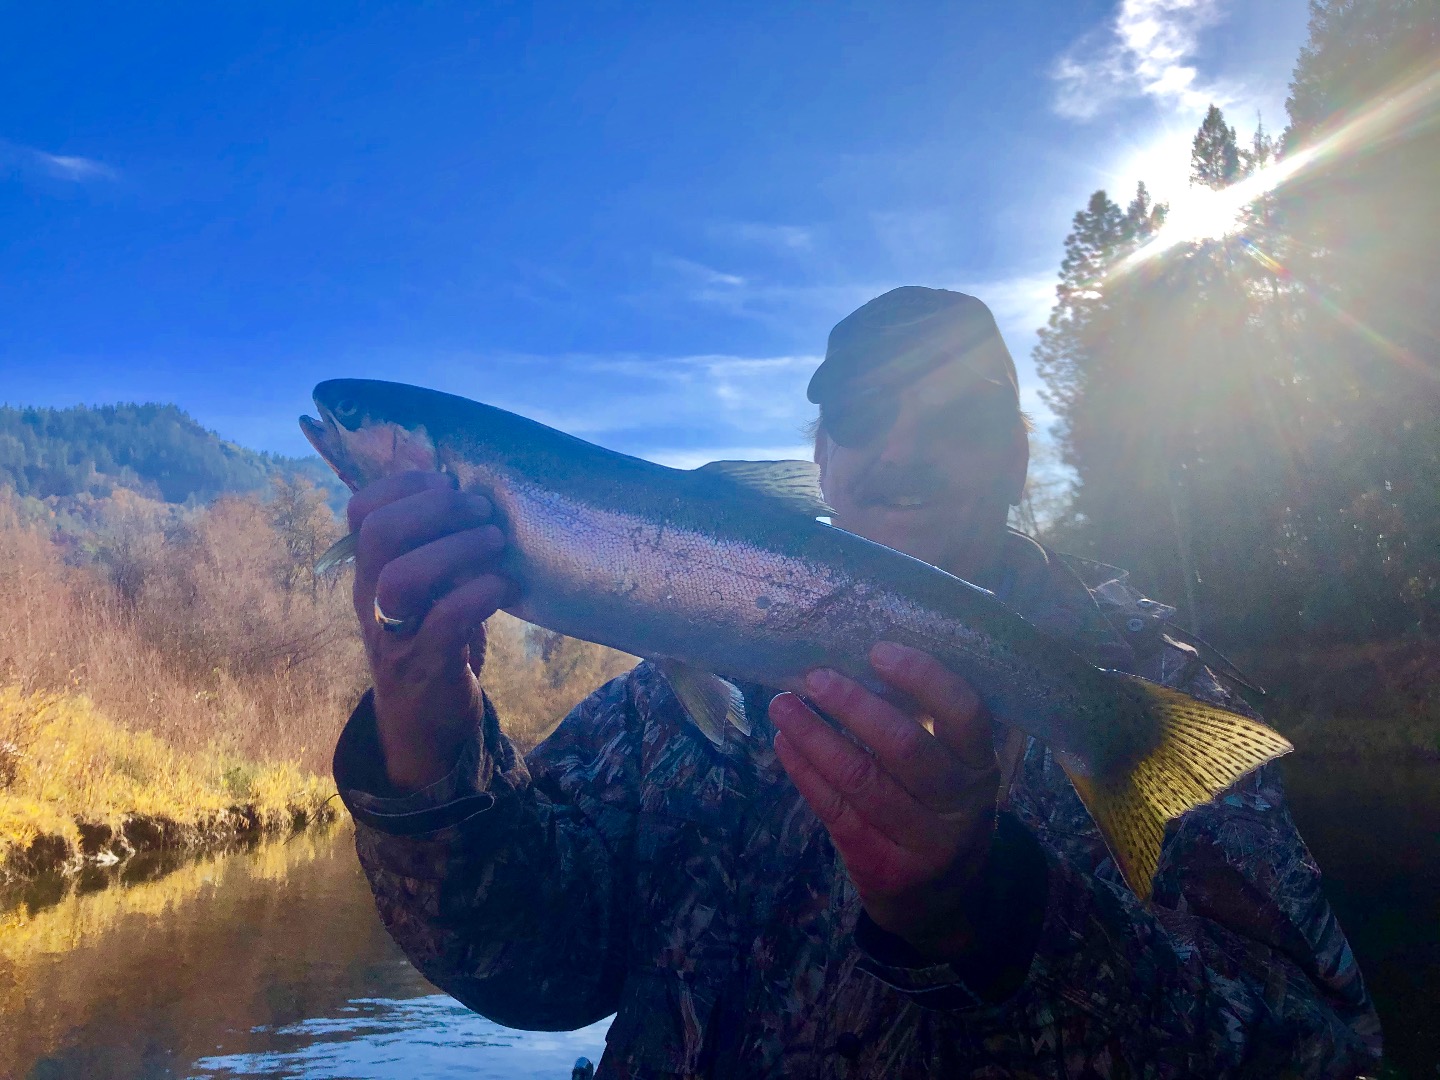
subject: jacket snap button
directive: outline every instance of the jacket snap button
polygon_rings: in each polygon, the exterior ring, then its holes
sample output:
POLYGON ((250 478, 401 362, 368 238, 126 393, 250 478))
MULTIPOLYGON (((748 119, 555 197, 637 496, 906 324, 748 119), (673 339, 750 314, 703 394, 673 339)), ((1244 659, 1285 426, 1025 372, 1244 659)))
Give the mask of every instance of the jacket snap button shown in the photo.
POLYGON ((1144 629, 1145 625, 1145 621, 1139 617, 1133 617, 1128 620, 1127 627, 1130 632, 1138 632, 1144 629))
POLYGON ((845 1059, 854 1061, 860 1055, 862 1044, 861 1040, 854 1032, 845 1032, 839 1036, 836 1042, 836 1052, 845 1059))

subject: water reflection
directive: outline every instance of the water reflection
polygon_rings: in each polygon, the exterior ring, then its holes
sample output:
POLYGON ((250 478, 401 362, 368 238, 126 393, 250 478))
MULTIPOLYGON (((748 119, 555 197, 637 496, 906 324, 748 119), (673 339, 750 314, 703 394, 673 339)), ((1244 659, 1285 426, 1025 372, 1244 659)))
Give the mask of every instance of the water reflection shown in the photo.
POLYGON ((471 1012, 447 996, 438 994, 404 1001, 380 998, 356 999, 333 1016, 309 1020, 263 1033, 275 1050, 203 1058, 190 1070, 193 1077, 255 1078, 289 1076, 313 1078, 412 1078, 418 1075, 437 1080, 505 1080, 525 1076, 564 1080, 581 1054, 597 1061, 609 1020, 578 1031, 557 1033, 519 1032, 495 1024, 471 1012))
POLYGON ((408 965, 380 925, 353 853, 349 828, 341 827, 191 863, 155 880, 83 894, 74 891, 46 907, 35 901, 0 916, 0 1078, 312 1076, 379 1077, 448 1075, 566 1077, 577 1055, 599 1059, 605 1025, 566 1035, 519 1033, 490 1024, 440 995, 408 965))
POLYGON ((1285 772, 1293 815, 1325 877, 1326 891, 1355 951, 1380 1014, 1386 1042, 1387 1077, 1435 1078, 1440 1075, 1440 894, 1440 761, 1410 761, 1393 763, 1298 759, 1287 762, 1285 772))
MULTIPOLYGON (((27 902, 0 914, 0 1078, 337 1077, 565 1077, 579 1054, 599 1060, 605 1023, 575 1033, 520 1033, 494 1025, 433 990, 406 962, 381 927, 355 860, 348 827, 342 826, 243 852, 173 866, 135 863, 124 871, 131 884, 94 891, 105 879, 89 880, 85 889, 33 888, 27 902)), ((1435 1077, 1440 1055, 1440 804, 1440 764, 1418 763, 1390 768, 1297 760, 1286 766, 1295 817, 1326 876, 1327 888, 1380 1006, 1392 1076, 1435 1077)))

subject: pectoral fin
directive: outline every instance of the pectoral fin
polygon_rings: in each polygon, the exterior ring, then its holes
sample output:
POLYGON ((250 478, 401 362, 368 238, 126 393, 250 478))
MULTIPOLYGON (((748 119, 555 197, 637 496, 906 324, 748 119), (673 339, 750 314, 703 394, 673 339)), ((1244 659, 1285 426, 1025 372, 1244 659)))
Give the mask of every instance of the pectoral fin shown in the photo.
POLYGON ((1079 760, 1063 754, 1056 755, 1086 807, 1094 819, 1128 884, 1141 899, 1148 899, 1160 856, 1166 822, 1214 798, 1259 766, 1294 749, 1288 741, 1261 722, 1200 701, 1174 689, 1132 676, 1116 673, 1146 699, 1148 711, 1157 719, 1160 736, 1154 747, 1128 771, 1111 777, 1090 776, 1079 760))
POLYGON ((726 723, 749 737, 751 728, 746 712, 743 695, 736 686, 712 673, 677 660, 663 658, 652 661, 671 687, 690 719, 712 744, 719 746, 724 742, 726 723))
POLYGON ((340 539, 324 552, 316 561, 314 565, 314 573, 322 575, 354 559, 358 543, 358 533, 350 533, 340 539))

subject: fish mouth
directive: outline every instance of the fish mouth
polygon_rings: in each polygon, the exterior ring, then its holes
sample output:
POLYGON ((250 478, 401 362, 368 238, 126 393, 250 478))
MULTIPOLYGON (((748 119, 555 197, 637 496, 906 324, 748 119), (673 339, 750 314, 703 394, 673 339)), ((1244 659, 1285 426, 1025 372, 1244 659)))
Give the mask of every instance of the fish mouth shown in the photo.
POLYGON ((347 467, 339 425, 327 407, 316 400, 315 405, 322 419, 317 419, 308 415, 301 415, 298 420, 302 433, 318 454, 331 468, 343 483, 353 491, 357 488, 357 480, 347 467))
POLYGON ((323 457, 327 456, 329 432, 323 422, 303 413, 299 418, 299 423, 303 434, 315 450, 323 457))

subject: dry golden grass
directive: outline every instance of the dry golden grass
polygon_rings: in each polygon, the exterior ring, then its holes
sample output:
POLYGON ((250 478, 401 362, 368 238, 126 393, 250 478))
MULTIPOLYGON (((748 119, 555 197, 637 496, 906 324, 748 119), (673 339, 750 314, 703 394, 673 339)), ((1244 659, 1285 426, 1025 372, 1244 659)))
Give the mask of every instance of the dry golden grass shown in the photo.
MULTIPOLYGON (((133 814, 194 824, 228 806, 247 805, 262 817, 281 814, 281 805, 308 807, 327 790, 330 755, 340 728, 368 679, 350 602, 348 574, 319 580, 309 571, 315 555, 340 534, 338 524, 318 494, 301 486, 280 486, 272 499, 224 498, 202 510, 180 511, 126 492, 79 507, 24 501, 0 490, 0 727, 0 856, 42 834, 74 840, 77 820, 113 825, 133 814)), ((492 621, 484 682, 517 744, 530 749, 584 695, 635 662, 622 654, 538 630, 501 614, 492 621)))
MULTIPOLYGON (((10 555, 0 566, 0 683, 24 691, 83 692, 105 718, 129 730, 151 732, 179 751, 215 751, 254 761, 290 761, 322 773, 344 714, 365 684, 362 650, 352 630, 348 597, 342 583, 299 581, 287 590, 282 585, 293 567, 266 505, 253 498, 228 498, 178 521, 161 505, 127 495, 100 524, 69 565, 42 523, 24 522, 14 501, 0 498, 0 547, 10 555)), ((316 524, 336 533, 328 509, 316 524)))
POLYGON ((331 790, 328 784, 289 761, 257 764, 214 752, 181 752, 149 732, 125 730, 104 718, 84 695, 35 692, 28 695, 12 687, 0 688, 0 732, 13 733, 12 744, 19 747, 0 808, 0 866, 27 850, 38 837, 60 837, 71 854, 81 849, 78 823, 105 827, 117 837, 129 820, 163 821, 180 834, 203 839, 237 806, 246 808, 249 827, 271 830, 290 824, 298 815, 317 817, 331 790))

